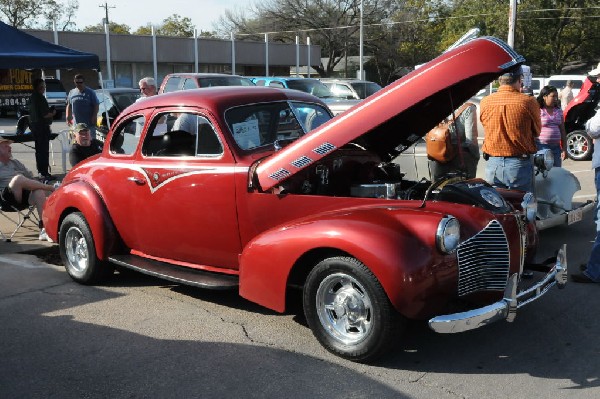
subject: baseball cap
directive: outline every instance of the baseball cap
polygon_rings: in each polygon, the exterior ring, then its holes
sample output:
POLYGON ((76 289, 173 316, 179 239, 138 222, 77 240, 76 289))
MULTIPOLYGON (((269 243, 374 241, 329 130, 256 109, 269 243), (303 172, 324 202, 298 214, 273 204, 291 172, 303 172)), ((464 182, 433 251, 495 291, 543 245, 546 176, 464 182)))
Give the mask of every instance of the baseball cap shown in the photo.
POLYGON ((12 140, 1 137, 0 138, 0 143, 7 142, 9 144, 15 143, 12 140))
POLYGON ((595 76, 600 75, 600 62, 597 67, 589 72, 588 71, 588 75, 593 76, 595 76))
POLYGON ((83 123, 79 123, 75 125, 73 129, 74 132, 79 132, 83 130, 90 130, 87 124, 83 123))
POLYGON ((505 72, 500 75, 502 77, 518 77, 523 75, 524 73, 522 68, 520 67, 522 66, 517 66, 505 71, 505 72))

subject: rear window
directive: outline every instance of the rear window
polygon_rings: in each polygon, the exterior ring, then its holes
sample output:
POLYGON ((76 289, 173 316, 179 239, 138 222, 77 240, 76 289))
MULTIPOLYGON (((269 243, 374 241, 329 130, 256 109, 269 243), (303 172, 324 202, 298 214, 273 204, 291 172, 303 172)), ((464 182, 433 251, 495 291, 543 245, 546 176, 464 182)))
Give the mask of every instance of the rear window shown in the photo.
POLYGON ((207 87, 222 86, 254 86, 253 82, 246 78, 240 77, 226 77, 202 77, 198 78, 198 86, 203 88, 207 87))
POLYGON ((178 90, 180 81, 182 79, 179 77, 172 77, 167 80, 167 81, 163 90, 164 93, 176 91, 178 90))

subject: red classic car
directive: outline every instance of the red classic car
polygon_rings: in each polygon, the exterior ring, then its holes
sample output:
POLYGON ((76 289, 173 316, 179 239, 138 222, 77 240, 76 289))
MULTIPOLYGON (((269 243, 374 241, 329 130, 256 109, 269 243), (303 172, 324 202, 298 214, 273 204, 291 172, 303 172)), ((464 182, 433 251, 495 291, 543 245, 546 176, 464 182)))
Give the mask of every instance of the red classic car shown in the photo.
POLYGON ((302 294, 305 316, 316 337, 327 350, 354 361, 370 361, 398 341, 406 319, 428 319, 431 329, 444 333, 466 331, 500 320, 512 320, 518 307, 542 296, 551 286, 566 284, 565 250, 544 264, 531 264, 537 241, 534 219, 536 204, 532 194, 495 189, 482 180, 452 176, 435 182, 406 180, 394 159, 458 106, 508 68, 525 61, 501 41, 481 37, 448 52, 334 118, 320 99, 299 91, 252 87, 208 88, 159 95, 134 104, 122 112, 108 134, 103 153, 78 165, 67 174, 60 188, 47 199, 43 215, 46 231, 58 244, 69 275, 82 284, 92 284, 112 273, 116 265, 182 283, 210 289, 238 289, 241 296, 278 312, 286 311, 286 300, 302 294), (524 269, 536 269, 533 280, 521 280, 524 269))

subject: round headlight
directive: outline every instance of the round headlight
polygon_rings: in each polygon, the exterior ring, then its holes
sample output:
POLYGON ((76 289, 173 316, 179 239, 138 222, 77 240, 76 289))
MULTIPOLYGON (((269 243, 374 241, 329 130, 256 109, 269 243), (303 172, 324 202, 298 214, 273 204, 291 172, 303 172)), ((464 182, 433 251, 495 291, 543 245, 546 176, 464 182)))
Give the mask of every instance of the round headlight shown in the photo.
POLYGON ((548 149, 543 149, 536 152, 534 156, 534 163, 537 167, 543 171, 549 171, 553 167, 554 163, 554 157, 552 153, 552 150, 548 149))
POLYGON ((452 216, 444 216, 439 223, 436 234, 436 243, 439 250, 445 253, 453 253, 457 248, 460 241, 460 225, 458 220, 452 216))
POLYGON ((537 212, 537 201, 533 194, 528 191, 524 196, 521 205, 526 217, 527 221, 531 222, 535 220, 537 212))

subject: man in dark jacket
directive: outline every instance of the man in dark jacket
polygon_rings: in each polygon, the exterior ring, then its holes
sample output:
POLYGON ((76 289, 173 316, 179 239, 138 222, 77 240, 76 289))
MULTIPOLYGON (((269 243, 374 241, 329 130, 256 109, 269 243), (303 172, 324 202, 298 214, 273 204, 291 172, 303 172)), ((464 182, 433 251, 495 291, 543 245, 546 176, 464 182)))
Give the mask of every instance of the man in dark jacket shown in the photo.
POLYGON ((84 123, 77 123, 73 129, 74 137, 74 142, 69 153, 69 160, 72 167, 87 158, 91 156, 102 152, 102 143, 95 139, 91 139, 91 133, 89 127, 84 123))
POLYGON ((30 97, 29 109, 30 113, 29 118, 29 123, 35 142, 35 149, 36 167, 40 176, 46 180, 54 180, 54 178, 49 172, 49 144, 51 131, 50 126, 56 111, 50 108, 44 95, 45 91, 45 83, 43 79, 35 79, 33 83, 33 91, 30 97))

